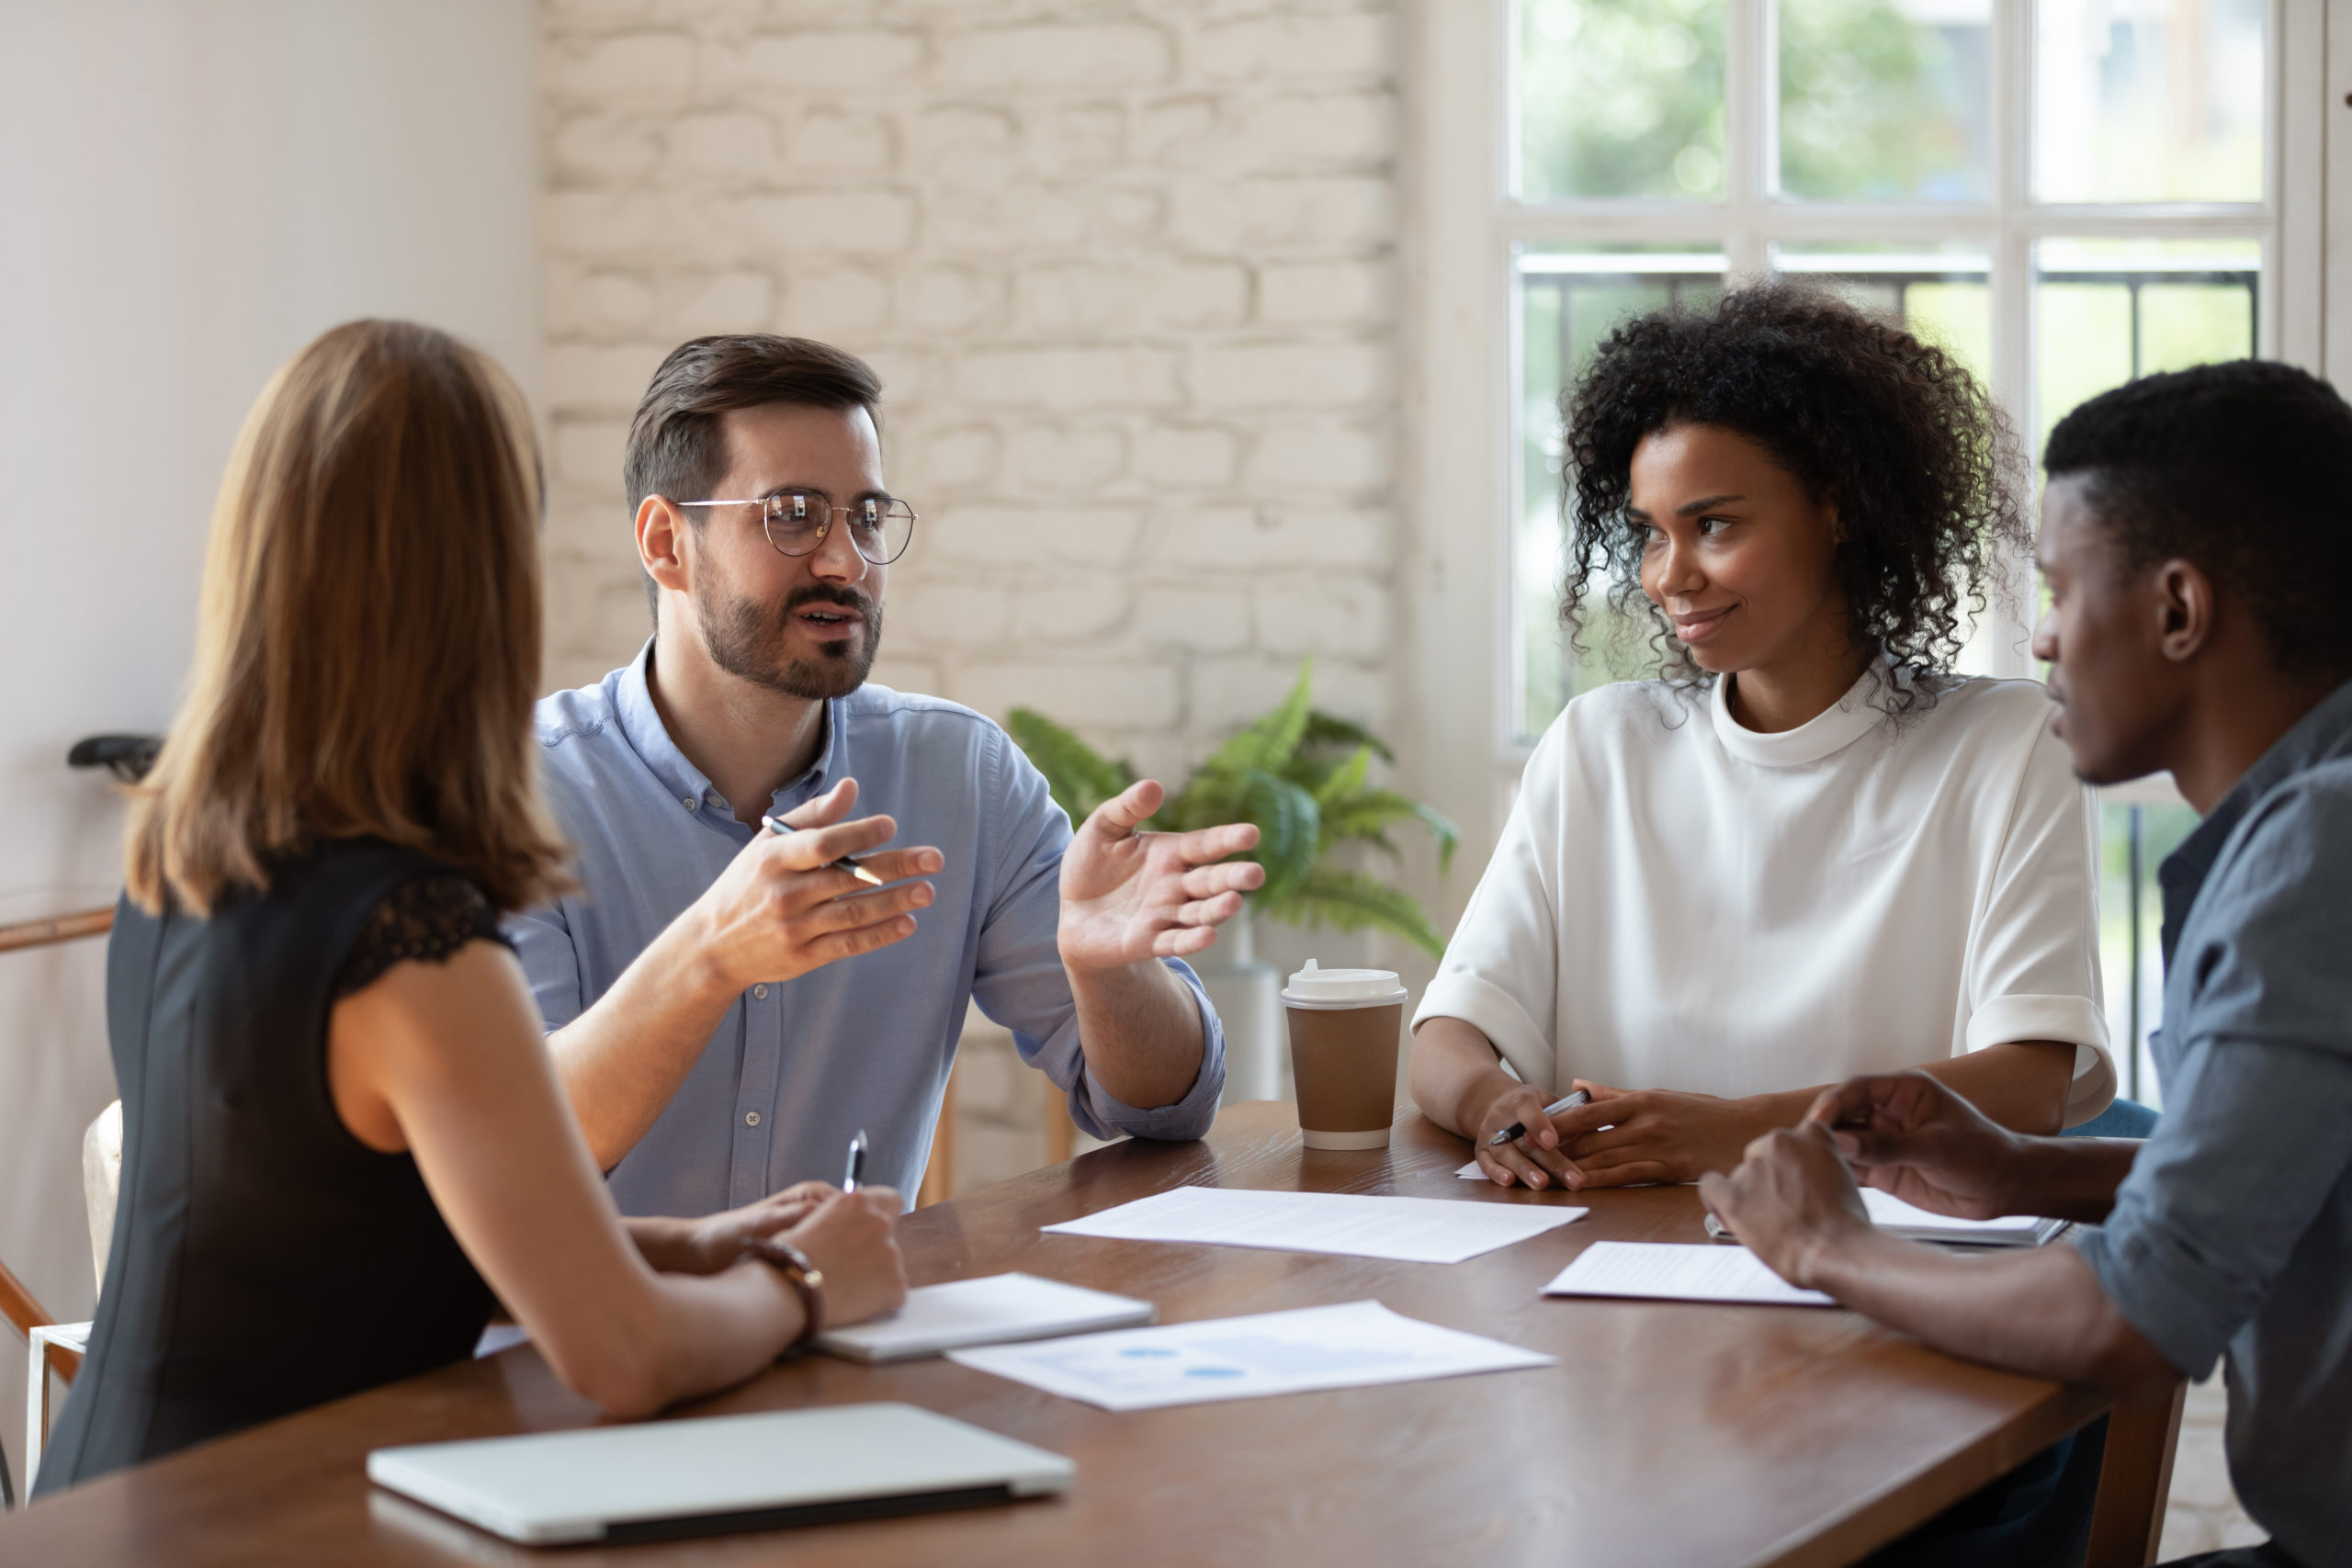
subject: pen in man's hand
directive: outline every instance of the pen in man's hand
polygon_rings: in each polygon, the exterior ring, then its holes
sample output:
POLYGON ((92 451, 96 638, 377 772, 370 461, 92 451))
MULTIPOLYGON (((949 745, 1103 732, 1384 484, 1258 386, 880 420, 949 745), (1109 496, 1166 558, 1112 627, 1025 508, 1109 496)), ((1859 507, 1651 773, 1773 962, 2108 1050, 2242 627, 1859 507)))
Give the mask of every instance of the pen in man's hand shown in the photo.
MULTIPOLYGON (((857 878, 876 887, 884 886, 884 881, 852 857, 842 856, 829 863, 833 867, 849 872, 857 878)), ((762 820, 764 829, 780 836, 790 834, 798 830, 776 816, 763 816, 762 820)))
POLYGON ((850 1143, 842 1190, 845 1194, 856 1192, 863 1179, 867 1149, 867 1134, 862 1128, 850 1143))
MULTIPOLYGON (((1548 1117, 1586 1102, 1590 1099, 1588 1091, 1578 1089, 1545 1107, 1544 1114, 1548 1117)), ((1525 1135, 1527 1128, 1524 1122, 1515 1122, 1495 1134, 1490 1139, 1488 1146, 1492 1147, 1517 1141, 1525 1135)))

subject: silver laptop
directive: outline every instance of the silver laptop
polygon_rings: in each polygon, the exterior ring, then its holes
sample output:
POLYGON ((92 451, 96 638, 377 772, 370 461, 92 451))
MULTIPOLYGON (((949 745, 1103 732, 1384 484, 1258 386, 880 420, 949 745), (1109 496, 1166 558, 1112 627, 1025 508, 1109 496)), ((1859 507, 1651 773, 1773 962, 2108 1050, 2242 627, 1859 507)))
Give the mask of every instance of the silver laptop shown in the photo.
POLYGON ((879 1403, 709 1418, 666 1421, 379 1450, 368 1454, 368 1473, 373 1483, 513 1541, 534 1545, 590 1541, 624 1542, 963 1507, 1065 1492, 1075 1470, 1071 1460, 918 1407, 879 1403))

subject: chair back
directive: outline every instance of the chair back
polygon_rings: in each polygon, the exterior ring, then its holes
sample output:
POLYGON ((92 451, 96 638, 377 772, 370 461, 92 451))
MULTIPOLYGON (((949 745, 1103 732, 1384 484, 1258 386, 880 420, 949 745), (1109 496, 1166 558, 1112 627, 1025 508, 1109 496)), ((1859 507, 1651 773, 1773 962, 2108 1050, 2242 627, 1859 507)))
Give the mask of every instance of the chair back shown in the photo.
POLYGON ((119 1099, 107 1106, 85 1130, 82 1152, 85 1202, 96 1286, 103 1289, 119 1194, 122 1159, 122 1108, 119 1099))

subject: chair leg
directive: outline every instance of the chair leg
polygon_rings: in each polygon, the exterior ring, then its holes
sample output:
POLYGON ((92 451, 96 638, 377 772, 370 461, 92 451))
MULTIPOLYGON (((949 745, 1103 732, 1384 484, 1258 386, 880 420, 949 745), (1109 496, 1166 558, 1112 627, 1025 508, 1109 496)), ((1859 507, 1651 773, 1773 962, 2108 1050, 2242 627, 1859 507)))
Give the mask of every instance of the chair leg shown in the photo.
POLYGON ((2169 1394, 2149 1402, 2118 1404, 2112 1412, 2085 1568, 2147 1568, 2155 1562, 2160 1545, 2187 1384, 2177 1382, 2169 1394))

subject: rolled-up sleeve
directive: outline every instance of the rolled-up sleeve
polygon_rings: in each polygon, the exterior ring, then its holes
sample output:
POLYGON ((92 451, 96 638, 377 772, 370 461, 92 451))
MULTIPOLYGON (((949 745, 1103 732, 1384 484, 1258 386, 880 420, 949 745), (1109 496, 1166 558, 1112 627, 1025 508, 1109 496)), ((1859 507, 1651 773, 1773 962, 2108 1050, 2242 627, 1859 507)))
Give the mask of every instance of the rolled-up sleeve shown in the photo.
POLYGON ((1547 731, 1525 767, 1520 790, 1492 857, 1468 902, 1412 1022, 1442 1016, 1461 1019, 1484 1033, 1522 1080, 1549 1091, 1560 1077, 1552 1035, 1559 987, 1556 843, 1566 728, 1565 719, 1547 731))
POLYGON ((1197 976, 1179 959, 1163 960, 1193 993, 1202 1023, 1204 1055, 1193 1084, 1181 1100, 1152 1109, 1129 1106, 1102 1089, 1088 1073, 1072 997, 1057 950, 1059 866, 1072 834, 1067 815, 1054 803, 1043 774, 1001 736, 994 760, 998 786, 992 819, 994 893, 978 933, 972 996, 985 1015, 1012 1032, 1019 1055, 1065 1092, 1073 1124, 1095 1138, 1128 1135, 1175 1142, 1204 1134, 1214 1122, 1225 1078, 1225 1043, 1220 1021, 1197 976))
POLYGON ((2341 858, 2312 852, 2352 832, 2352 809, 2310 809, 2290 786, 2241 827, 2236 850, 2207 883, 2170 968, 2164 1052, 2177 1063, 2166 1075, 2164 1119, 2120 1188, 2108 1224, 2077 1244, 2113 1303, 2185 1375, 2200 1378, 2264 1301, 2352 1164, 2352 972, 2340 948, 2352 921, 2352 893, 2330 874, 2341 858))
POLYGON ((2045 718, 2028 751, 1984 902, 1971 932, 1965 1046, 1972 1051, 2011 1041, 2053 1041, 2077 1048, 2063 1124, 2075 1126, 2098 1115, 2113 1100, 2117 1078, 2110 1054, 2098 975, 2094 805, 2045 718))
POLYGON ((2245 1040, 2206 1040, 2196 1044, 2167 1089, 2164 1119, 2136 1160, 2104 1228, 2085 1233, 2076 1245, 2116 1308, 2188 1378, 2201 1379, 2257 1307, 2352 1160, 2352 1058, 2245 1040))

